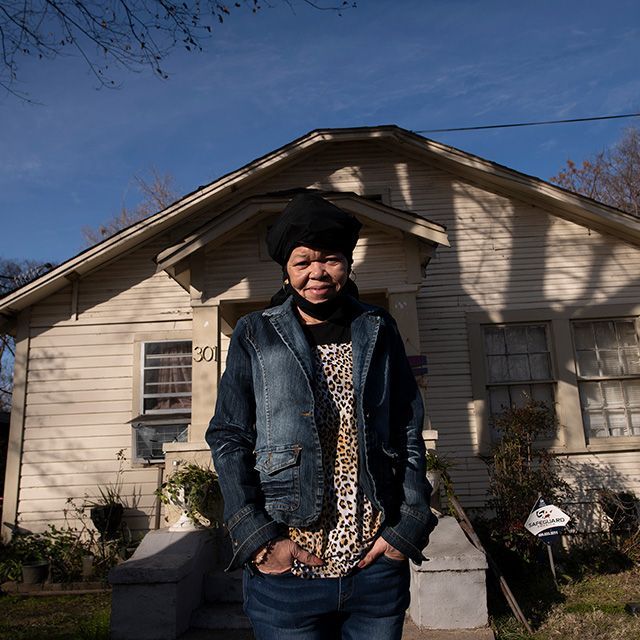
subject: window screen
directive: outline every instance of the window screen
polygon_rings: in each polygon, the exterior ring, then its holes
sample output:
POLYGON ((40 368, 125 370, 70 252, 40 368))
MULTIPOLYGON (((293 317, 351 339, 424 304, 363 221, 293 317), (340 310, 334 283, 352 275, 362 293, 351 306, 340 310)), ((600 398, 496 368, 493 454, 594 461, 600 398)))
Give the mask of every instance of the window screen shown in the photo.
POLYGON ((614 437, 640 435, 640 342, 638 336, 638 321, 634 319, 614 319, 599 321, 581 321, 572 323, 583 423, 587 437, 614 437))

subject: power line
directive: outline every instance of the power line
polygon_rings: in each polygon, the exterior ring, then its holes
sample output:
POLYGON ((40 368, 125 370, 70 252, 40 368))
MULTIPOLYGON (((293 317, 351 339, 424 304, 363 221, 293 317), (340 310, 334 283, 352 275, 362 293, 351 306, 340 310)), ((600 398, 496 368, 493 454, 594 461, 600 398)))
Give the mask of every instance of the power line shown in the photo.
POLYGON ((414 132, 419 134, 428 133, 466 131, 506 128, 523 127, 545 125, 583 122, 629 118, 640 117, 640 113, 631 113, 627 114, 623 114, 599 116, 592 117, 542 121, 489 125, 465 127, 446 128, 417 130, 414 132))

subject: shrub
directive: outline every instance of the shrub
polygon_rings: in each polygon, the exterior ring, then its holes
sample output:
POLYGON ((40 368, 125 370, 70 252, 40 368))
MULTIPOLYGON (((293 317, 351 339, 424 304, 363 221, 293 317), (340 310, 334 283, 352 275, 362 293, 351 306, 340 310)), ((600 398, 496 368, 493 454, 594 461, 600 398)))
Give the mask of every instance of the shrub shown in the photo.
POLYGON ((89 526, 85 506, 78 507, 72 499, 68 499, 65 511, 65 522, 70 512, 74 517, 80 528, 70 526, 67 521, 61 528, 50 524, 46 531, 39 533, 25 532, 16 532, 8 544, 0 546, 0 582, 21 580, 22 563, 33 561, 48 560, 50 564, 50 578, 52 582, 72 582, 82 579, 82 559, 86 556, 94 556, 94 571, 97 579, 105 579, 110 568, 128 557, 129 549, 132 543, 128 529, 120 530, 117 537, 108 541, 103 540, 95 529, 89 526))
POLYGON ((630 492, 618 492, 603 488, 598 493, 598 500, 600 505, 610 522, 609 530, 610 544, 616 548, 632 562, 640 563, 640 504, 636 495, 630 492))
POLYGON ((547 448, 541 445, 540 441, 553 435, 557 429, 557 421, 553 410, 544 403, 529 399, 524 406, 507 408, 493 420, 494 426, 499 438, 492 448, 491 456, 487 460, 490 479, 489 488, 490 496, 489 504, 495 515, 488 523, 492 538, 510 550, 514 551, 527 562, 534 558, 541 543, 523 527, 539 495, 549 504, 557 504, 569 493, 569 486, 560 475, 557 462, 547 448))

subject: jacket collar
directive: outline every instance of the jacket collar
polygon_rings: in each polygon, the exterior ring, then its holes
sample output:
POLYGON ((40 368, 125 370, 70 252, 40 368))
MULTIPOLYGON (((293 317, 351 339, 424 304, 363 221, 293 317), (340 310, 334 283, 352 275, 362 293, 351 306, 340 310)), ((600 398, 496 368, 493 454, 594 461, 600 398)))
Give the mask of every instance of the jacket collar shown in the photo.
MULTIPOLYGON (((354 318, 360 315, 379 315, 378 308, 362 302, 346 294, 345 298, 349 307, 353 312, 354 318)), ((292 314, 297 321, 293 307, 293 301, 292 297, 288 297, 282 304, 265 309, 262 313, 263 316, 272 317, 280 315, 287 315, 292 314)))
POLYGON ((293 306, 292 299, 290 296, 285 302, 278 306, 267 309, 263 312, 263 316, 267 317, 282 340, 292 353, 300 365, 310 386, 313 384, 313 363, 311 349, 305 336, 293 306))
MULTIPOLYGON (((353 313, 354 318, 351 325, 352 332, 354 383, 358 389, 366 377, 381 320, 378 308, 365 304, 347 295, 348 304, 353 313)), ((262 315, 268 318, 280 337, 299 363, 310 385, 313 385, 313 358, 311 348, 305 336, 295 311, 292 298, 290 297, 280 305, 264 310, 262 315)))

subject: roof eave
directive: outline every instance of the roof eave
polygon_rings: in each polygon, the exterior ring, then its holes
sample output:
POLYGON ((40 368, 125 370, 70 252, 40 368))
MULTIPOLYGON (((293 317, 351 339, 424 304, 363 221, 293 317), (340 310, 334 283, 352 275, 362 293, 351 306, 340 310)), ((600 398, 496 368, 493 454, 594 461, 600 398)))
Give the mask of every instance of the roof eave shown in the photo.
POLYGON ((237 182, 259 180, 267 173, 285 162, 294 160, 321 142, 375 139, 393 141, 416 154, 447 164, 453 169, 465 171, 484 183, 494 184, 497 188, 518 193, 530 199, 538 200, 540 205, 558 211, 574 221, 600 231, 611 233, 624 240, 640 245, 640 222, 628 214, 557 187, 540 179, 516 171, 392 125, 374 127, 335 129, 317 129, 223 176, 209 185, 199 188, 164 210, 120 232, 69 260, 39 278, 0 300, 0 314, 12 315, 65 286, 68 281, 85 274, 164 231, 196 209, 207 205, 211 201, 231 194, 238 189, 237 182))

